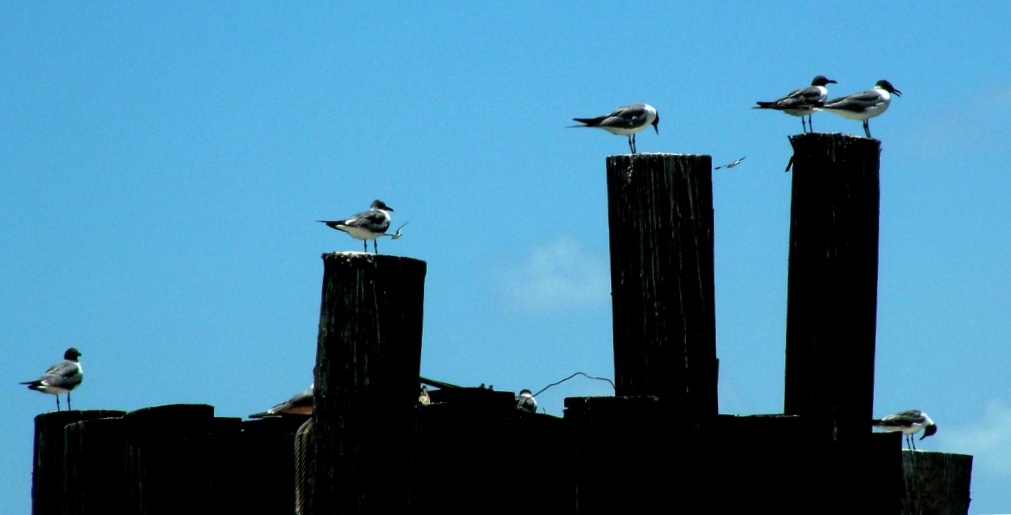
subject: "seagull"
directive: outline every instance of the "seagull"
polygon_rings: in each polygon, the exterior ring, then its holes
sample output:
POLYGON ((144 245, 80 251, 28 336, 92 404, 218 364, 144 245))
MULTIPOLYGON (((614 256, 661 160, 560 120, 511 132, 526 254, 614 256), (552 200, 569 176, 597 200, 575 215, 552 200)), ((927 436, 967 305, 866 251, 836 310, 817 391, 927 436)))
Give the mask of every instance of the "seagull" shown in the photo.
POLYGON ((532 413, 536 413, 537 407, 537 402, 531 391, 527 389, 523 389, 516 398, 517 408, 519 410, 532 413))
POLYGON ((418 400, 419 404, 427 406, 431 404, 431 399, 430 394, 426 386, 422 385, 420 391, 418 400))
POLYGON ((937 426, 934 422, 925 412, 918 410, 906 410, 885 417, 881 419, 872 420, 872 425, 879 427, 886 432, 890 432, 901 431, 905 436, 908 447, 909 445, 915 451, 915 445, 912 435, 918 432, 922 429, 923 433, 920 440, 937 433, 937 426))
POLYGON ((647 104, 637 103, 620 107, 609 114, 592 118, 573 118, 573 120, 582 124, 572 126, 568 128, 585 127, 593 127, 600 128, 617 135, 627 135, 630 149, 632 154, 636 154, 635 134, 652 125, 658 135, 659 116, 655 108, 647 104))
POLYGON ((816 75, 812 81, 811 86, 792 91, 785 96, 774 101, 758 101, 755 109, 770 109, 779 110, 791 115, 801 117, 804 132, 808 132, 808 125, 813 133, 813 122, 811 118, 814 108, 826 100, 828 92, 826 85, 830 83, 838 83, 834 80, 829 79, 822 75, 816 75), (804 121, 805 115, 810 123, 806 125, 804 121))
POLYGON ((871 138, 868 119, 881 115, 889 108, 892 93, 900 97, 902 92, 897 89, 887 80, 879 80, 873 89, 829 100, 815 109, 829 112, 848 119, 862 120, 866 136, 871 138))
POLYGON ((378 254, 377 245, 377 239, 385 233, 389 227, 391 218, 389 212, 395 211, 380 200, 374 200, 371 205, 369 211, 356 214, 344 220, 317 220, 332 228, 345 232, 354 238, 363 240, 365 253, 367 253, 367 240, 373 240, 375 253, 378 254))
POLYGON ((64 360, 49 367, 38 380, 23 382, 19 384, 28 385, 29 389, 45 393, 56 395, 57 410, 60 411, 59 395, 66 392, 67 398, 68 410, 72 410, 70 392, 83 382, 83 371, 78 359, 82 354, 77 349, 72 347, 66 350, 64 354, 64 360))
POLYGON ((264 412, 249 415, 249 418, 257 419, 262 418, 280 417, 286 415, 313 415, 313 403, 314 385, 311 385, 309 388, 299 393, 287 400, 272 407, 264 412))
POLYGON ((723 165, 715 167, 714 170, 719 170, 717 169, 725 168, 729 169, 734 167, 740 164, 746 157, 747 156, 744 156, 730 163, 723 165))

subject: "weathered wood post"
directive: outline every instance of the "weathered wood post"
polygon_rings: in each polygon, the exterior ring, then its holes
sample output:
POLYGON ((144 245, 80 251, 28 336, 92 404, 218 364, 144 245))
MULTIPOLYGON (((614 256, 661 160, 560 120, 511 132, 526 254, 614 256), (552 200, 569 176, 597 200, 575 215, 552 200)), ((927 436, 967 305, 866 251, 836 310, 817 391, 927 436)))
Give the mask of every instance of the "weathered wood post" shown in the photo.
POLYGON ((312 487, 312 513, 384 514, 409 512, 411 500, 411 446, 417 415, 426 262, 408 258, 352 252, 323 254, 324 268, 314 392, 315 483, 312 487))
POLYGON ((127 513, 126 499, 127 481, 125 470, 125 426, 121 415, 111 418, 101 418, 85 420, 67 425, 64 432, 65 448, 63 463, 65 474, 62 499, 64 515, 100 513, 127 513))
POLYGON ((616 396, 654 395, 663 398, 682 416, 690 418, 714 416, 718 413, 717 379, 718 369, 715 340, 714 236, 711 157, 703 155, 638 154, 610 156, 607 160, 608 211, 609 217, 616 396))
POLYGON ((878 140, 840 134, 808 133, 789 137, 794 148, 788 282, 785 387, 785 413, 812 417, 826 438, 841 441, 849 439, 860 441, 870 433, 873 405, 878 263, 879 205, 879 156, 881 148, 878 140))
POLYGON ((718 412, 717 380, 718 370, 715 341, 714 243, 711 157, 702 155, 640 154, 607 157, 607 178, 616 398, 566 398, 565 422, 572 459, 577 513, 649 513, 697 509, 696 501, 710 474, 701 459, 700 424, 709 424, 718 412), (670 463, 678 463, 679 477, 668 475, 670 463))
POLYGON ((970 495, 972 456, 960 454, 916 451, 902 451, 903 485, 902 484, 901 515, 968 514, 971 500, 970 495))
POLYGON ((235 475, 240 481, 238 497, 231 499, 230 508, 235 512, 291 513, 295 504, 295 455, 293 451, 297 429, 310 417, 304 416, 288 416, 243 421, 239 448, 240 474, 235 475))
POLYGON ((827 442, 833 464, 820 486, 823 498, 847 514, 870 505, 880 506, 882 514, 897 511, 899 467, 884 467, 899 457, 893 453, 883 453, 870 437, 873 403, 878 263, 879 207, 879 158, 881 149, 879 140, 839 134, 809 133, 789 137, 794 150, 788 281, 784 412, 809 418, 820 441, 827 442), (875 462, 879 471, 887 471, 891 476, 874 480, 862 470, 875 462))
POLYGON ((169 405, 138 409, 125 415, 126 436, 127 512, 139 515, 197 513, 205 512, 212 497, 213 470, 210 463, 215 457, 210 444, 210 434, 214 411, 213 405, 169 405))
POLYGON ((46 413, 35 416, 32 485, 32 515, 61 514, 64 483, 66 479, 63 465, 65 448, 64 430, 67 425, 82 421, 123 415, 123 411, 103 410, 67 411, 46 413))

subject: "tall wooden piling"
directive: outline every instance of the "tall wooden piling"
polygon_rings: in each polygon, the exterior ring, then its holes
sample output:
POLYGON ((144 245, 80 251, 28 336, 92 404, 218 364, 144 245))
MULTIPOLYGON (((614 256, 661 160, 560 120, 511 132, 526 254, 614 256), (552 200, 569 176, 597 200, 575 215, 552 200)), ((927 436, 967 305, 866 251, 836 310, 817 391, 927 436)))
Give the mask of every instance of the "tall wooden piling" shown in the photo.
POLYGON ((713 204, 711 157, 703 155, 638 154, 609 156, 607 160, 608 213, 609 217, 616 396, 652 395, 662 397, 677 411, 687 417, 716 416, 718 409, 715 333, 713 204))
POLYGON ((785 412, 814 418, 826 436, 840 441, 864 439, 869 434, 873 408, 874 365, 877 295, 879 214, 879 157, 881 148, 878 140, 839 134, 809 133, 790 137, 794 149, 788 280, 785 389, 785 412))
POLYGON ((53 412, 36 415, 35 420, 32 483, 32 515, 40 515, 61 514, 66 471, 63 466, 65 449, 64 431, 66 426, 82 421, 123 415, 123 411, 103 410, 70 410, 59 412, 53 412))
POLYGON ((794 149, 788 280, 784 412, 802 416, 810 420, 819 439, 830 443, 836 465, 824 477, 825 498, 847 514, 868 505, 896 507, 897 492, 893 481, 877 482, 860 470, 869 464, 886 458, 870 440, 873 403, 878 263, 880 141, 840 134, 809 133, 790 137, 794 149), (859 498, 850 494, 855 491, 861 492, 859 498))
POLYGON ((411 446, 417 417, 424 291, 425 262, 408 258, 352 252, 325 254, 314 392, 315 479, 312 489, 311 512, 316 513, 407 513, 411 502, 411 446))

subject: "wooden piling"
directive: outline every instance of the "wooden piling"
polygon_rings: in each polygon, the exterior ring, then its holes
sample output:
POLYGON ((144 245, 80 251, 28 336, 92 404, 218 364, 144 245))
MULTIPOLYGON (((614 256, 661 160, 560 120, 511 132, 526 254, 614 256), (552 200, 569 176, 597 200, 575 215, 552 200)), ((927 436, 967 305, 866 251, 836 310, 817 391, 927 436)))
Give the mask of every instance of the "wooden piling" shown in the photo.
POLYGON ((788 280, 785 387, 785 412, 813 418, 824 438, 840 442, 852 441, 857 446, 871 431, 873 399, 878 263, 879 206, 879 157, 881 148, 878 140, 838 134, 810 133, 791 136, 794 151, 788 280))
POLYGON ((208 500, 212 498, 213 471, 210 463, 215 457, 210 445, 210 434, 214 411, 213 405, 168 405, 139 409, 125 415, 126 437, 127 512, 139 515, 194 513, 207 512, 208 500))
POLYGON ((690 418, 713 416, 718 412, 717 379, 718 367, 715 342, 715 319, 713 214, 711 157, 703 155, 638 154, 607 157, 607 181, 610 242, 616 396, 654 395, 664 398, 679 416, 690 418))
POLYGON ((435 401, 439 393, 460 393, 461 388, 450 392, 437 390, 433 392, 433 404, 419 407, 418 438, 414 458, 412 513, 428 514, 546 513, 553 515, 572 515, 574 511, 574 489, 565 468, 565 450, 562 420, 549 415, 517 410, 514 393, 473 388, 456 402, 435 401))
POLYGON ((233 512, 291 513, 295 504, 295 455, 293 451, 298 427, 310 418, 306 416, 285 416, 243 421, 239 450, 240 467, 235 477, 241 477, 240 492, 231 504, 233 512))
POLYGON ((34 420, 35 425, 32 482, 32 515, 53 515, 61 513, 63 492, 65 480, 64 457, 65 449, 64 430, 67 425, 82 421, 123 415, 123 411, 103 410, 72 411, 68 410, 37 415, 34 420))
POLYGON ((902 455, 903 480, 901 500, 901 515, 968 515, 970 506, 970 487, 973 456, 960 454, 903 450, 902 455))
POLYGON ((896 513, 898 493, 894 481, 881 482, 863 471, 869 466, 892 469, 899 457, 871 439, 873 403, 878 263, 880 141, 840 134, 810 133, 789 137, 794 150, 788 279, 784 412, 803 416, 811 422, 818 440, 830 443, 834 465, 823 478, 822 492, 839 514, 861 511, 869 505, 879 506, 883 513, 896 513))
POLYGON ((324 268, 314 392, 315 479, 312 491, 311 512, 318 513, 378 514, 408 512, 411 501, 411 445, 415 428, 418 402, 424 290, 425 262, 408 258, 352 252, 323 254, 324 268))
MULTIPOLYGON (((125 472, 125 426, 121 416, 85 420, 67 425, 64 431, 65 450, 63 464, 65 475, 62 495, 58 496, 62 501, 64 515, 103 513, 128 513, 126 505, 127 478, 125 472)), ((113 412, 120 415, 124 412, 113 412)))

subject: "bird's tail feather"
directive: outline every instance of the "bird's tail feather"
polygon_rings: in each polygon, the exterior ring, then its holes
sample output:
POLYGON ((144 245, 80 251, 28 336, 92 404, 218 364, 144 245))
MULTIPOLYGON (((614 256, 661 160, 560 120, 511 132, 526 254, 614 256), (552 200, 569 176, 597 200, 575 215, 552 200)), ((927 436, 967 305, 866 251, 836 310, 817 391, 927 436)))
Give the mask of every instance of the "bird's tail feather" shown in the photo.
POLYGON ((606 117, 598 117, 594 118, 574 118, 572 120, 586 125, 582 125, 572 126, 573 127, 582 127, 584 126, 591 127, 599 125, 606 117))

